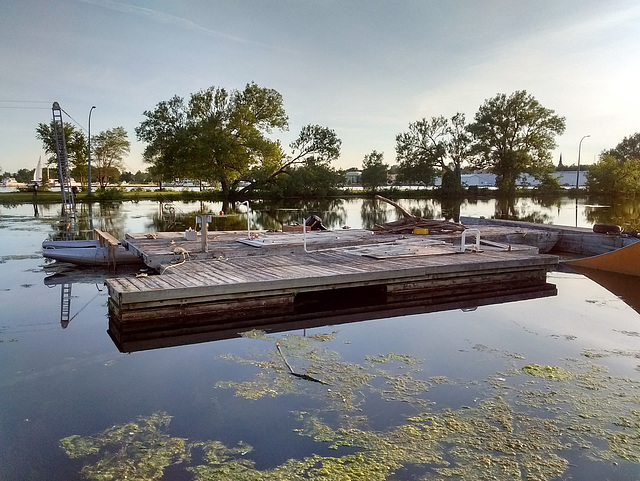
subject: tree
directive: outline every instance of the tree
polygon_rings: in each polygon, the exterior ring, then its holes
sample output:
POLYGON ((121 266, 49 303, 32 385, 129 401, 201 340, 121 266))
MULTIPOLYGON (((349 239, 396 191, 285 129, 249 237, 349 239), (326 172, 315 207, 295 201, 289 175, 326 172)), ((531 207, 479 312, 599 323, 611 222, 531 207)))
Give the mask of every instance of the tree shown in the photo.
POLYGON ((156 175, 169 176, 183 176, 220 184, 224 196, 228 198, 243 177, 247 176, 252 168, 280 154, 279 143, 266 137, 274 129, 285 130, 288 126, 288 120, 282 104, 282 97, 276 90, 259 87, 252 82, 242 91, 231 91, 218 87, 212 87, 192 94, 187 105, 180 97, 175 96, 167 102, 160 102, 154 111, 144 112, 146 118, 136 130, 138 139, 147 142, 144 154, 144 160, 154 165, 156 175))
POLYGON ((626 137, 613 149, 605 151, 601 154, 601 158, 607 155, 610 155, 614 157, 621 163, 625 162, 632 159, 640 159, 640 133, 636 133, 627 137, 626 137))
POLYGON ((624 197, 633 197, 640 194, 640 159, 631 158, 621 163, 619 159, 612 155, 604 154, 597 163, 590 166, 587 171, 587 188, 590 193, 610 196, 619 198, 624 197))
MULTIPOLYGON (((87 138, 83 132, 67 122, 63 123, 63 127, 68 158, 71 170, 71 175, 77 180, 84 183, 87 178, 88 172, 88 159, 87 138)), ((50 154, 46 160, 46 165, 58 165, 54 123, 52 120, 50 124, 39 123, 36 129, 36 138, 41 140, 45 153, 50 154)))
POLYGON ((336 194, 338 188, 344 184, 344 177, 343 173, 337 171, 326 161, 312 157, 307 157, 302 163, 294 165, 287 171, 287 175, 283 175, 276 177, 270 187, 269 192, 272 196, 311 198, 325 197, 336 194))
POLYGON ((465 114, 458 113, 450 119, 441 116, 428 119, 424 118, 409 125, 409 131, 396 135, 396 152, 399 165, 399 176, 401 180, 422 182, 426 185, 432 184, 434 178, 439 172, 443 176, 443 190, 449 194, 457 194, 462 192, 461 176, 463 163, 470 157, 471 138, 466 129, 465 114))
POLYGON ((365 155, 363 162, 363 168, 361 176, 361 182, 364 188, 367 188, 375 191, 379 187, 387 184, 387 179, 388 165, 383 163, 383 152, 378 153, 375 149, 369 154, 365 155))
POLYGON ((186 157, 184 150, 189 145, 185 137, 187 132, 187 115, 184 101, 181 97, 175 96, 167 101, 162 101, 158 103, 154 111, 145 111, 143 115, 147 118, 135 130, 137 138, 147 144, 143 153, 143 160, 151 165, 149 172, 154 180, 162 187, 162 182, 176 177, 184 167, 177 165, 180 159, 186 157))
POLYGON ((338 158, 340 154, 341 141, 337 136, 334 130, 323 126, 310 124, 303 127, 297 139, 290 144, 291 154, 286 156, 278 143, 278 151, 276 151, 257 168, 251 172, 254 182, 239 192, 244 193, 257 187, 268 189, 283 175, 291 175, 297 166, 322 165, 326 169, 330 170, 330 163, 338 158))
POLYGON ((563 133, 565 129, 565 118, 554 115, 554 111, 544 107, 532 96, 523 90, 514 92, 509 98, 504 94, 499 94, 483 103, 475 115, 475 122, 468 127, 474 138, 475 165, 496 174, 496 184, 501 192, 508 195, 514 195, 518 178, 525 172, 538 176, 553 170, 551 159, 551 150, 556 147, 555 136, 563 133))
POLYGON ((119 179, 120 172, 123 168, 123 157, 130 152, 130 144, 126 130, 122 126, 104 131, 92 137, 92 145, 93 155, 92 159, 95 164, 95 168, 101 188, 105 188, 111 178, 115 178, 119 179))

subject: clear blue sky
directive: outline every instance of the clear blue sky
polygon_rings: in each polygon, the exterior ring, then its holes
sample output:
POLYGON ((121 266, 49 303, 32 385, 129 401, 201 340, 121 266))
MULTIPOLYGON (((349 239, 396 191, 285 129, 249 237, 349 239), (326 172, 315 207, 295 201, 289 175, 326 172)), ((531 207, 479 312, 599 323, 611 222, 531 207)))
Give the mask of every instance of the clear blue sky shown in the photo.
POLYGON ((576 163, 580 138, 592 135, 582 143, 582 163, 592 163, 601 150, 614 147, 624 137, 640 131, 640 3, 636 0, 546 0, 538 1, 424 0, 412 1, 286 0, 278 1, 154 0, 0 0, 0 165, 5 172, 34 167, 43 148, 34 136, 37 123, 51 121, 51 103, 55 101, 86 130, 90 107, 95 104, 91 122, 92 133, 123 125, 133 146, 125 165, 133 171, 146 168, 141 159, 144 146, 135 139, 134 129, 143 119, 143 113, 176 94, 186 98, 192 93, 213 85, 240 90, 250 81, 281 92, 290 121, 290 130, 277 136, 287 146, 309 122, 333 128, 342 140, 342 155, 335 167, 360 166, 365 153, 384 151, 386 164, 395 164, 395 136, 418 118, 465 113, 469 121, 483 102, 497 94, 526 90, 545 106, 566 118, 567 128, 553 157, 556 163, 561 152, 564 164, 576 163))

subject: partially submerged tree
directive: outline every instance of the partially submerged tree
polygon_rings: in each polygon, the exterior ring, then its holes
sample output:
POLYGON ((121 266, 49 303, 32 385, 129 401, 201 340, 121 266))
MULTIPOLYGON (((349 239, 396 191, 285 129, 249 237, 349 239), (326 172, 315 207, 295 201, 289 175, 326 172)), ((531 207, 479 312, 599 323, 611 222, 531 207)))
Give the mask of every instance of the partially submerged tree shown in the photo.
POLYGON ((443 178, 443 190, 448 194, 458 194, 462 192, 461 177, 463 163, 470 158, 470 152, 471 138, 466 129, 465 117, 463 113, 458 113, 450 119, 441 116, 424 119, 409 124, 409 131, 396 135, 396 153, 399 164, 399 180, 406 181, 421 182, 429 186, 437 174, 441 174, 443 178))
POLYGON ((231 91, 218 87, 211 87, 193 94, 187 104, 179 97, 175 96, 167 102, 160 102, 154 111, 143 112, 146 118, 136 130, 137 138, 147 143, 143 158, 155 167, 156 175, 184 176, 220 184, 224 196, 228 197, 235 189, 242 178, 247 176, 252 168, 280 153, 279 143, 265 136, 275 129, 284 130, 288 127, 288 119, 283 108, 281 95, 273 89, 262 88, 251 82, 241 91, 231 91))
POLYGON ((363 187, 375 191, 381 186, 387 185, 388 165, 383 163, 383 152, 378 153, 375 149, 369 154, 365 155, 363 162, 363 168, 361 176, 361 182, 363 187))
POLYGON ((323 126, 310 124, 303 127, 297 139, 290 144, 291 154, 286 156, 278 143, 279 152, 274 151, 273 156, 264 160, 262 164, 251 172, 252 184, 242 189, 239 193, 244 193, 257 187, 267 189, 272 185, 283 175, 289 175, 300 166, 313 167, 323 166, 325 170, 330 169, 331 162, 339 157, 340 153, 341 141, 337 136, 334 130, 323 126))
POLYGON ((488 170, 497 176, 496 184, 503 194, 514 195, 518 178, 524 173, 540 176, 552 170, 551 151, 556 146, 555 137, 565 131, 565 119, 554 114, 553 110, 545 108, 532 96, 523 90, 514 92, 509 98, 504 94, 499 94, 485 102, 479 109, 475 116, 475 122, 468 127, 474 138, 474 149, 477 155, 475 162, 476 166, 488 170))
POLYGON ((92 162, 95 163, 95 169, 101 188, 105 188, 108 183, 111 179, 119 179, 121 170, 123 170, 123 160, 125 156, 130 150, 130 144, 126 130, 122 126, 106 130, 92 137, 92 149, 93 153, 92 162))

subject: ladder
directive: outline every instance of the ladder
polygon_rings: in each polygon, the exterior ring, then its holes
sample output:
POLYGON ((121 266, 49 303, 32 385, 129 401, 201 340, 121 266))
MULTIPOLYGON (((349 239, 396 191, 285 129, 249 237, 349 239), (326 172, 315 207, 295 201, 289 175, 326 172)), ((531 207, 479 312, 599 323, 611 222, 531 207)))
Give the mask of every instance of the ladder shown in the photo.
POLYGON ((71 181, 69 164, 65 138, 64 133, 64 124, 62 118, 62 110, 58 102, 54 102, 52 108, 56 150, 58 162, 60 188, 62 199, 62 213, 71 217, 75 217, 76 212, 74 195, 71 186, 71 181))

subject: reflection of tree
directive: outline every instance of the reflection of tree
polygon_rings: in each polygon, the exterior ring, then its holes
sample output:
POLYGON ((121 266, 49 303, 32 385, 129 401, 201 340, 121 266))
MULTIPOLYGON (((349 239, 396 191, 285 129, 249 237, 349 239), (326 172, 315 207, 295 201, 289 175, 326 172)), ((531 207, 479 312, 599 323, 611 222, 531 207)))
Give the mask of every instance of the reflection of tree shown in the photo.
POLYGON ((444 220, 456 222, 460 222, 460 216, 462 200, 454 198, 445 197, 441 201, 441 210, 442 216, 444 220))
POLYGON ((517 215, 515 207, 515 196, 502 196, 497 199, 495 206, 495 218, 502 219, 517 219, 517 215))
POLYGON ((343 199, 323 199, 321 200, 287 201, 274 203, 270 202, 255 201, 251 204, 253 219, 257 228, 278 230, 284 225, 288 225, 297 223, 301 224, 305 219, 312 215, 316 215, 322 219, 324 225, 329 229, 340 228, 346 223, 347 217, 343 199))
POLYGON ((551 219, 551 216, 542 212, 533 210, 526 205, 519 208, 516 205, 516 198, 513 196, 507 196, 503 197, 498 197, 495 208, 495 218, 500 219, 516 220, 535 223, 550 223, 551 219))
POLYGON ((426 219, 435 219, 435 210, 433 205, 425 200, 423 205, 418 204, 417 206, 415 205, 410 206, 408 210, 410 211, 412 215, 426 219))
POLYGON ((98 204, 98 216, 93 221, 94 228, 108 232, 117 238, 123 238, 126 233, 127 216, 121 214, 121 210, 122 204, 113 202, 102 202, 98 204))
POLYGON ((361 206, 361 215, 363 228, 368 229, 372 229, 376 224, 381 225, 387 222, 387 215, 386 204, 381 207, 381 201, 373 199, 363 199, 361 206))
POLYGON ((607 224, 620 225, 624 230, 631 231, 640 231, 640 204, 637 199, 622 199, 606 208, 599 207, 585 207, 585 214, 587 221, 594 224, 607 224))

